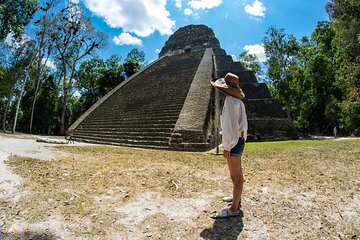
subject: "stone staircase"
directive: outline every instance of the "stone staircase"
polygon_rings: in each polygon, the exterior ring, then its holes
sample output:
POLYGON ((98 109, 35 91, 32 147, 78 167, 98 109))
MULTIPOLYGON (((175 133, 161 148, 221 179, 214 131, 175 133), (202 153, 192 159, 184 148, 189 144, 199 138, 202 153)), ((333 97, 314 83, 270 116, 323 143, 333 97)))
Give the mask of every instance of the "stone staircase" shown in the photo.
MULTIPOLYGON (((296 139, 298 135, 292 126, 291 122, 282 108, 278 100, 272 98, 269 90, 265 83, 259 83, 253 73, 244 69, 240 62, 234 62, 231 56, 227 55, 220 51, 215 57, 217 66, 216 71, 217 77, 224 77, 227 72, 232 72, 240 77, 240 86, 243 90, 246 96, 245 103, 249 126, 248 137, 248 141, 286 140, 287 139, 296 139)), ((225 98, 225 94, 221 94, 221 98, 225 98)))
POLYGON ((86 142, 124 146, 145 148, 174 149, 169 144, 172 134, 198 66, 204 53, 200 51, 198 52, 193 52, 161 58, 159 61, 140 73, 111 95, 96 108, 82 121, 70 133, 74 140, 86 142), (187 66, 185 70, 182 66, 187 66))

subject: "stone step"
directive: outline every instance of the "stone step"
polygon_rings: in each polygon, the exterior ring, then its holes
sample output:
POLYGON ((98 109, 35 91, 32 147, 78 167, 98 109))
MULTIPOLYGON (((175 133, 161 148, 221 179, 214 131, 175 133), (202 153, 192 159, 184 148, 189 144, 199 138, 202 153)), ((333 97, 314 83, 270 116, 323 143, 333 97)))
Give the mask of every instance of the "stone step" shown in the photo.
POLYGON ((88 139, 79 137, 78 138, 74 137, 73 139, 76 141, 91 143, 97 144, 108 145, 118 146, 125 147, 138 148, 153 149, 166 150, 173 149, 169 146, 163 145, 147 145, 135 144, 131 144, 112 142, 104 141, 92 139, 88 139))
POLYGON ((135 111, 135 112, 140 110, 155 111, 161 109, 165 110, 164 111, 177 109, 181 109, 183 105, 184 102, 180 103, 182 104, 171 105, 165 104, 167 103, 162 104, 150 105, 145 105, 140 107, 138 106, 127 106, 120 108, 115 108, 111 106, 102 106, 102 108, 98 110, 98 113, 107 113, 109 110, 115 112, 125 112, 123 111, 130 112, 135 111))
POLYGON ((145 116, 169 116, 169 115, 173 116, 180 113, 181 109, 172 109, 166 110, 162 109, 152 110, 140 109, 135 110, 137 111, 131 111, 125 112, 127 111, 119 112, 110 112, 99 114, 101 113, 94 114, 89 117, 100 118, 116 116, 136 117, 140 116, 138 115, 145 116))
POLYGON ((233 61, 232 68, 232 72, 244 71, 248 71, 247 70, 241 63, 242 62, 236 61, 234 63, 233 61))
POLYGON ((95 121, 122 121, 120 122, 135 121, 140 119, 143 120, 153 120, 160 121, 164 120, 165 121, 169 121, 171 120, 176 122, 178 120, 179 114, 175 114, 171 115, 167 115, 159 116, 160 115, 155 116, 151 116, 147 115, 143 116, 129 116, 131 117, 126 116, 116 115, 117 116, 100 117, 92 118, 88 120, 95 121))
POLYGON ((90 133, 84 132, 80 132, 73 136, 79 136, 88 138, 97 137, 104 139, 119 139, 135 141, 148 141, 152 142, 157 141, 169 141, 171 137, 170 134, 167 136, 163 136, 159 135, 155 132, 151 135, 130 135, 120 134, 117 132, 111 132, 105 133, 100 131, 98 132, 90 133))
MULTIPOLYGON (((245 83, 258 83, 258 82, 255 75, 252 71, 231 71, 238 76, 239 76, 239 82, 240 84, 245 83)), ((219 77, 225 77, 225 75, 230 71, 226 70, 224 71, 217 71, 218 78, 219 77)))
POLYGON ((173 131, 173 127, 169 128, 159 127, 152 127, 154 128, 146 127, 132 127, 112 126, 101 126, 95 125, 93 126, 87 126, 86 128, 81 126, 75 129, 74 134, 83 130, 92 131, 100 130, 98 131, 108 130, 112 129, 113 131, 126 132, 140 132, 138 133, 147 132, 167 132, 171 133, 173 131))
POLYGON ((240 86, 244 92, 246 97, 246 98, 251 99, 268 98, 271 98, 271 94, 266 84, 264 83, 241 83, 240 86))
POLYGON ((112 137, 106 138, 102 136, 91 136, 79 135, 75 135, 77 136, 73 136, 73 139, 78 141, 82 139, 84 139, 92 141, 98 141, 110 143, 123 144, 129 146, 127 145, 138 146, 136 145, 145 146, 151 145, 158 146, 169 146, 168 140, 156 140, 152 141, 146 140, 124 139, 112 137))
POLYGON ((205 151, 209 149, 211 145, 208 143, 182 143, 178 145, 173 145, 176 146, 176 150, 189 151, 205 151))
POLYGON ((159 109, 169 110, 176 109, 181 109, 183 105, 184 101, 180 104, 175 104, 177 105, 171 104, 171 105, 166 103, 166 102, 159 104, 155 104, 153 105, 147 104, 140 106, 141 105, 136 106, 132 105, 131 106, 127 105, 120 109, 122 110, 119 111, 128 111, 126 112, 132 111, 136 111, 141 109, 145 109, 151 111, 159 109))
POLYGON ((155 135, 161 137, 172 137, 172 133, 171 131, 165 132, 156 132, 158 131, 148 132, 141 131, 139 132, 134 132, 123 130, 125 131, 119 131, 118 129, 114 128, 110 129, 87 129, 77 130, 76 134, 77 133, 86 134, 95 134, 99 133, 104 134, 109 134, 122 135, 131 137, 132 136, 136 137, 139 136, 153 136, 155 135))
POLYGON ((138 117, 140 118, 134 118, 130 120, 121 118, 115 119, 89 119, 86 121, 84 121, 84 125, 91 124, 104 124, 108 123, 115 124, 123 125, 134 124, 175 124, 177 120, 177 118, 171 119, 166 119, 148 118, 144 118, 138 117))
POLYGON ((255 119, 248 119, 249 130, 248 133, 248 141, 257 141, 278 140, 282 140, 297 139, 298 137, 297 132, 292 128, 292 124, 289 119, 275 118, 270 118, 266 119, 262 118, 257 118, 259 119, 253 118, 255 119))
POLYGON ((248 99, 244 101, 248 118, 287 118, 287 114, 283 111, 281 106, 278 100, 269 98, 265 98, 267 99, 248 99))
POLYGON ((142 129, 155 128, 169 128, 173 129, 175 125, 175 123, 171 124, 169 123, 165 124, 153 123, 148 124, 144 124, 138 123, 140 124, 130 122, 128 123, 116 124, 118 123, 110 123, 108 122, 100 124, 101 123, 93 123, 91 122, 87 123, 83 122, 85 123, 81 123, 81 127, 83 128, 87 127, 91 128, 104 127, 102 128, 120 127, 124 129, 129 128, 129 129, 136 128, 142 129))
POLYGON ((177 103, 169 102, 163 101, 165 102, 155 103, 139 104, 135 104, 127 105, 126 108, 127 111, 135 110, 140 109, 154 110, 159 109, 163 109, 167 110, 174 109, 181 109, 184 103, 185 99, 183 99, 177 103))
POLYGON ((167 114, 163 112, 144 113, 134 114, 120 113, 122 114, 107 115, 102 117, 98 116, 90 116, 88 119, 84 119, 87 120, 91 121, 102 120, 107 120, 111 121, 117 119, 122 122, 130 121, 134 121, 138 119, 147 119, 151 120, 155 119, 162 120, 177 120, 179 116, 180 112, 180 111, 177 112, 173 111, 175 112, 170 112, 167 114))
POLYGON ((216 63, 216 70, 221 71, 228 70, 230 71, 232 69, 233 61, 232 57, 229 55, 217 55, 216 57, 215 55, 216 63))

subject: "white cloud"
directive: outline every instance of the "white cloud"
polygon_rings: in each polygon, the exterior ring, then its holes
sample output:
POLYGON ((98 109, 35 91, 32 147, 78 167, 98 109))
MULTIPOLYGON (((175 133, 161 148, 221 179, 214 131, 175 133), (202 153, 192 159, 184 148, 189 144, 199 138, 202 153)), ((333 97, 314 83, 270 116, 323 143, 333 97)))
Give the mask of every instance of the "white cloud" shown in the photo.
POLYGON ((79 98, 81 97, 81 94, 77 89, 73 94, 74 97, 79 98))
POLYGON ((13 33, 11 33, 13 32, 9 33, 6 37, 4 41, 6 44, 11 45, 14 43, 13 33))
POLYGON ((157 31, 162 35, 171 35, 176 22, 170 18, 170 14, 165 8, 167 0, 106 0, 108 1, 100 0, 84 0, 88 9, 99 17, 104 18, 105 22, 111 27, 116 28, 121 28, 126 32, 134 33, 141 37, 146 37, 157 31))
POLYGON ((24 34, 22 35, 20 39, 16 40, 14 37, 14 36, 13 32, 10 32, 6 37, 4 41, 7 45, 17 48, 19 47, 27 41, 31 40, 31 39, 28 35, 24 34))
POLYGON ((129 33, 125 32, 124 32, 119 35, 120 36, 115 36, 113 39, 116 45, 135 45, 142 46, 142 40, 138 38, 131 36, 129 33))
POLYGON ((252 16, 257 17, 263 17, 265 16, 265 12, 266 8, 264 7, 263 3, 258 0, 254 0, 256 1, 252 4, 254 5, 246 5, 245 8, 245 12, 252 16))
POLYGON ((193 12, 190 8, 186 8, 184 11, 184 14, 187 15, 191 15, 193 12))
POLYGON ((191 8, 195 10, 204 9, 210 9, 216 7, 217 7, 221 4, 223 0, 192 0, 188 2, 188 4, 191 8))
POLYGON ((175 0, 175 6, 180 9, 182 8, 182 1, 180 0, 175 0))
POLYGON ((51 69, 55 70, 57 69, 55 64, 54 61, 53 61, 50 59, 42 58, 41 62, 51 69))
POLYGON ((238 57, 236 55, 232 54, 231 56, 234 62, 235 61, 239 61, 238 57))
POLYGON ((263 45, 257 44, 253 45, 246 45, 243 49, 247 51, 248 51, 249 54, 253 54, 257 56, 258 60, 261 62, 265 62, 266 60, 265 50, 263 45))

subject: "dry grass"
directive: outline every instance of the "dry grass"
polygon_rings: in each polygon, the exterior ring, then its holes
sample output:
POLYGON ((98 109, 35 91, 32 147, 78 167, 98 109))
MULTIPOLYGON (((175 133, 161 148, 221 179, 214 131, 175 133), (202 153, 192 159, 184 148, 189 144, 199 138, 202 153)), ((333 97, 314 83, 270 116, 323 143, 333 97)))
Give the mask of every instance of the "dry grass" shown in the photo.
MULTIPOLYGON (((122 233, 117 236, 129 236, 127 225, 119 223, 122 216, 117 209, 137 201, 139 195, 150 192, 156 193, 163 198, 179 201, 191 199, 209 199, 209 205, 201 207, 197 216, 179 224, 166 220, 162 214, 147 215, 138 225, 135 231, 139 230, 142 237, 168 239, 179 237, 215 239, 229 232, 226 222, 220 222, 221 228, 215 228, 218 223, 209 217, 211 212, 217 210, 223 206, 214 195, 217 191, 223 194, 230 192, 231 185, 227 175, 227 165, 222 157, 206 153, 192 153, 99 146, 71 147, 57 147, 55 151, 64 151, 70 154, 68 158, 51 161, 43 161, 27 158, 13 157, 6 162, 13 172, 25 178, 19 190, 23 194, 16 203, 8 199, 0 199, 0 210, 6 212, 6 219, 20 219, 30 223, 46 221, 53 216, 59 216, 67 223, 70 232, 85 239, 107 239, 110 233, 122 233), (155 230, 149 236, 150 228, 155 230)), ((360 139, 339 141, 331 140, 295 141, 260 143, 247 143, 244 156, 245 188, 243 205, 244 213, 243 223, 245 227, 233 222, 239 229, 229 239, 244 238, 257 239, 341 239, 358 238, 360 234, 359 225, 360 139)), ((10 226, 11 221, 7 221, 5 226, 10 226)))

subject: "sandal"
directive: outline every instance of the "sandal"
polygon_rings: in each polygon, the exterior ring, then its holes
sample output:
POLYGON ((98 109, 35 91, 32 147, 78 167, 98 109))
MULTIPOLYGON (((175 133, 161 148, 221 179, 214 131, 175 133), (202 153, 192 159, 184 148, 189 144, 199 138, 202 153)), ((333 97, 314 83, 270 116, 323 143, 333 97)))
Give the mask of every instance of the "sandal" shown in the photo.
POLYGON ((222 219, 232 217, 236 217, 240 216, 240 210, 238 210, 234 212, 232 211, 228 208, 222 210, 212 218, 222 219))
POLYGON ((232 202, 233 198, 232 196, 225 196, 227 197, 223 197, 222 200, 224 202, 232 202))

